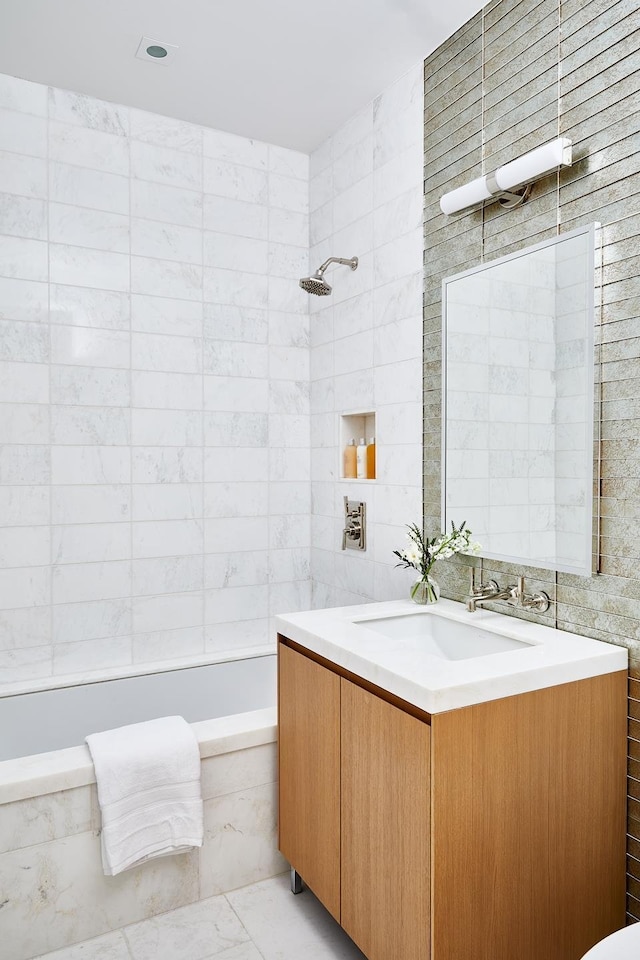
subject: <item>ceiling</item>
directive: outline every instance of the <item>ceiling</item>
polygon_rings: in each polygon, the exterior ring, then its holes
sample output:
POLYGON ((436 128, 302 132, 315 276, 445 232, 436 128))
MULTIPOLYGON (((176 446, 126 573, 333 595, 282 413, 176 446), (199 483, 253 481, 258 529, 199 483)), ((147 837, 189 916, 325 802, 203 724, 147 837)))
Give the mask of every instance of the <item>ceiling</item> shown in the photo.
POLYGON ((13 75, 307 152, 313 149, 382 90, 440 44, 482 6, 480 0, 329 0, 320 4, 304 0, 54 0, 0 0, 0 73, 13 75), (180 47, 173 59, 166 63, 137 60, 135 54, 142 35, 180 47))

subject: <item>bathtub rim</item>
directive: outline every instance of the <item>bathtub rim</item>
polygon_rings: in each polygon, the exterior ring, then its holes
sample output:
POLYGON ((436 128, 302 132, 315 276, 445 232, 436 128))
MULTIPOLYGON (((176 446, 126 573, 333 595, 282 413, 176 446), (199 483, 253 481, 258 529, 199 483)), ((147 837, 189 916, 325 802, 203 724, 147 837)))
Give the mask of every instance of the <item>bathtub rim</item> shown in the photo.
MULTIPOLYGON (((89 785, 95 783, 95 772, 88 746, 82 745, 0 762, 0 806, 6 804, 89 785)), ((228 753, 275 742, 277 738, 277 706, 218 718, 190 723, 198 742, 201 760, 228 753)))
POLYGON ((277 647, 275 642, 271 644, 262 644, 225 651, 218 654, 200 654, 196 656, 123 665, 62 675, 49 675, 29 681, 14 681, 7 683, 0 683, 0 699, 40 692, 115 680, 134 678, 149 675, 235 661, 276 655, 277 647))

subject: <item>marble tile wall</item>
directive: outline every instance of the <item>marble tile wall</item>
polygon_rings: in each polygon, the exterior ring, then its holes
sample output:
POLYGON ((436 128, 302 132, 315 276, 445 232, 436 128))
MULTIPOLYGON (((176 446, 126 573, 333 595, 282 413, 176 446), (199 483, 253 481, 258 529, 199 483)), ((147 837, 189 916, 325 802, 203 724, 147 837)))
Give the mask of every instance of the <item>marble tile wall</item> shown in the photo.
POLYGON ((308 301, 296 281, 308 268, 308 157, 300 153, 0 75, 0 680, 6 682, 270 645, 269 617, 274 613, 310 605, 310 499, 308 301))
POLYGON ((311 559, 314 606, 328 606, 407 596, 407 572, 394 569, 393 549, 405 546, 405 523, 420 521, 422 509, 421 449, 422 413, 421 359, 422 355, 422 66, 421 62, 349 121, 312 154, 310 164, 310 269, 316 269, 328 256, 360 257, 355 273, 344 267, 328 268, 327 277, 334 288, 332 297, 310 297, 312 509, 312 542, 311 559), (376 413, 377 475, 376 481, 341 481, 340 415, 371 411, 376 413), (367 503, 367 551, 341 551, 344 496, 367 503))
POLYGON ((2 914, 3 960, 23 960, 118 929, 127 924, 282 873, 287 866, 276 849, 277 791, 276 743, 268 743, 204 759, 202 764, 205 834, 203 848, 179 856, 160 858, 113 878, 102 874, 99 832, 100 819, 95 784, 3 805, 0 820, 0 888, 3 892, 2 914))
MULTIPOLYGON (((425 521, 428 526, 440 522, 441 277, 595 221, 601 222, 603 247, 600 370, 603 391, 599 412, 602 462, 600 488, 601 528, 600 575, 587 578, 560 572, 494 562, 484 565, 485 576, 507 581, 524 572, 530 591, 545 590, 556 602, 542 619, 550 625, 628 647, 630 658, 629 684, 627 909, 629 922, 640 919, 640 588, 635 523, 640 514, 638 477, 639 453, 640 342, 637 335, 640 292, 637 250, 639 232, 640 158, 637 148, 637 103, 640 90, 639 43, 634 4, 616 0, 587 3, 576 0, 494 0, 425 60, 425 295, 424 318, 425 340, 425 521), (443 218, 438 203, 441 194, 559 135, 573 139, 575 161, 571 169, 537 183, 527 204, 506 214, 495 204, 455 218, 443 218)), ((468 588, 463 564, 442 564, 445 595, 461 600, 468 588)))

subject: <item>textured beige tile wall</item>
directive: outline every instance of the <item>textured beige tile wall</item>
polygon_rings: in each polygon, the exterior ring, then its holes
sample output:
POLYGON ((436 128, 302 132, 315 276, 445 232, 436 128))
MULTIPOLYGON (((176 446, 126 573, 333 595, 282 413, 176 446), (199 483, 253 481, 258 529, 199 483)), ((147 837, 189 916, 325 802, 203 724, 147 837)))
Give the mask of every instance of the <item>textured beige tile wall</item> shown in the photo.
MULTIPOLYGON (((545 589, 556 602, 545 616, 528 615, 555 627, 626 646, 630 654, 629 708, 628 919, 640 919, 640 538, 636 532, 640 513, 640 101, 640 36, 637 0, 493 0, 425 61, 425 225, 424 378, 425 521, 427 532, 440 530, 441 378, 441 278, 596 220, 603 225, 601 352, 602 390, 599 416, 602 442, 600 574, 589 579, 558 572, 484 562, 484 575, 502 582, 521 572, 527 576, 527 589, 545 589), (443 217, 438 204, 441 194, 559 135, 573 138, 575 163, 571 169, 536 183, 529 201, 520 208, 505 212, 496 204, 453 218, 443 217)), ((460 600, 467 591, 466 566, 452 562, 438 570, 444 594, 460 600)))

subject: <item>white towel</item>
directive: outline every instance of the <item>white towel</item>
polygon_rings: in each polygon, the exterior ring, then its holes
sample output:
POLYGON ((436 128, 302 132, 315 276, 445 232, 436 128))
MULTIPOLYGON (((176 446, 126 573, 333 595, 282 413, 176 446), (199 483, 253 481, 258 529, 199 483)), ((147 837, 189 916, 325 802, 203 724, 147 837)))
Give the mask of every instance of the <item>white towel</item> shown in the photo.
POLYGON ((155 857, 179 853, 191 847, 201 846, 203 839, 203 809, 200 780, 200 759, 198 743, 190 727, 183 718, 174 716, 131 725, 91 735, 86 738, 94 763, 102 821, 101 844, 104 875, 114 875, 155 857))

